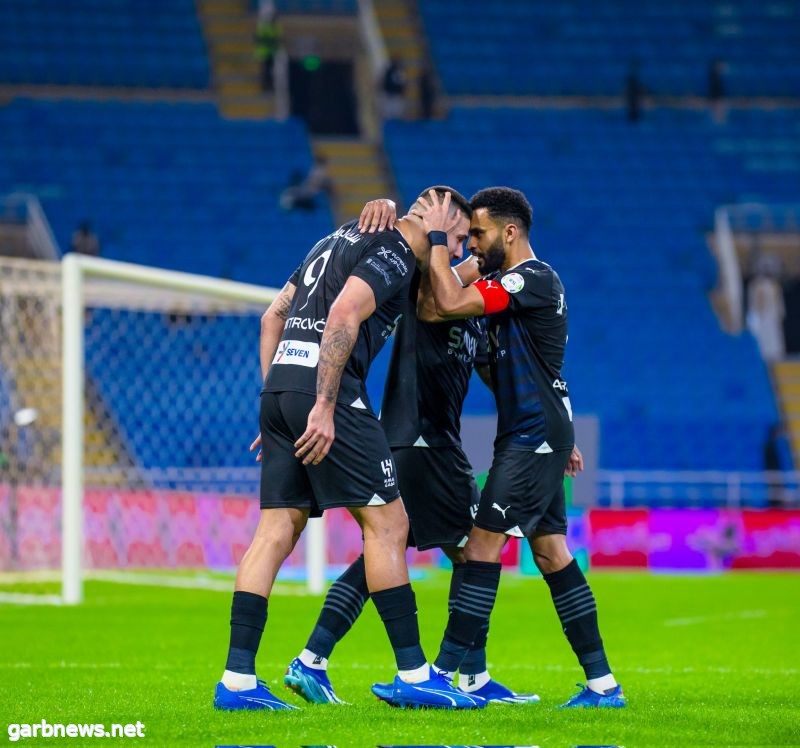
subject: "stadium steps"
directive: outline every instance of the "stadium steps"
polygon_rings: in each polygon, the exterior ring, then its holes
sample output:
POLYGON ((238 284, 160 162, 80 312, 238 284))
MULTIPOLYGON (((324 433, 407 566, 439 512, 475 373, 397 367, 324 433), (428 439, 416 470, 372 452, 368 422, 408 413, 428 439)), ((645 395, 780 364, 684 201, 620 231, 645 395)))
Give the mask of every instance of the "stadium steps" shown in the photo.
MULTIPOLYGON (((28 407, 34 407, 39 412, 36 423, 39 469, 45 473, 58 470, 61 463, 61 371, 60 360, 57 355, 30 354, 19 357, 16 362, 15 386, 18 402, 28 407)), ((120 440, 113 435, 113 424, 98 398, 92 394, 93 388, 90 382, 87 388, 89 395, 84 415, 85 464, 87 468, 109 468, 119 465, 124 452, 120 440)))
POLYGON ((405 96, 407 117, 418 118, 420 109, 419 92, 419 78, 424 67, 426 59, 426 52, 422 42, 423 36, 421 23, 413 0, 374 0, 374 7, 379 26, 386 46, 389 58, 402 61, 407 80, 405 96))
POLYGON ((774 379, 784 420, 789 430, 795 464, 800 466, 800 361, 786 361, 774 365, 774 379))
POLYGON ((5 221, 0 219, 0 255, 15 257, 31 257, 32 253, 28 240, 28 228, 26 224, 13 221, 5 221))
POLYGON ((315 138, 313 144, 315 155, 324 157, 327 161, 328 172, 333 182, 335 211, 337 224, 342 224, 358 216, 365 202, 378 197, 395 197, 387 174, 385 157, 378 145, 358 139, 334 138, 315 138))
POLYGON ((272 116, 274 111, 272 99, 261 91, 259 63, 256 59, 254 45, 255 19, 249 12, 247 4, 244 0, 198 0, 197 6, 209 52, 213 84, 221 115, 230 119, 264 119, 272 116))

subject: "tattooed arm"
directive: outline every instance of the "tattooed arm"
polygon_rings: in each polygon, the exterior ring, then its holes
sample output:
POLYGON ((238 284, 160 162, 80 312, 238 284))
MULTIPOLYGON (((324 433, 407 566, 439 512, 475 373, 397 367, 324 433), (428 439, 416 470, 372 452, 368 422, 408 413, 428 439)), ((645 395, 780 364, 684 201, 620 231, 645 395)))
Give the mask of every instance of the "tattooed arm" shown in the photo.
POLYGON ((262 378, 266 378, 271 363, 275 355, 291 305, 296 288, 291 282, 287 282, 262 316, 261 321, 260 348, 260 358, 262 378))
POLYGON ((331 307, 321 341, 317 371, 316 402, 309 414, 306 431, 295 444, 297 448, 296 456, 302 459, 304 464, 319 464, 327 454, 335 438, 334 415, 342 374, 356 341, 361 323, 376 310, 375 296, 371 287, 359 277, 350 276, 331 307))

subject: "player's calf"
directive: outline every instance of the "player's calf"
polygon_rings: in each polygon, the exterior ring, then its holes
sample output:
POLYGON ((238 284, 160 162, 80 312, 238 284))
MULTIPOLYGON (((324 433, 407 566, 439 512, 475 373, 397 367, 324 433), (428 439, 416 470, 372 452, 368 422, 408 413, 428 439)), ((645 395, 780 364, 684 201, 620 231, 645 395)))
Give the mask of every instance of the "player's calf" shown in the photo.
POLYGON ((596 601, 585 577, 577 563, 568 552, 564 535, 543 535, 531 539, 530 543, 537 563, 549 588, 562 628, 586 675, 587 689, 601 696, 615 693, 618 686, 610 667, 599 630, 596 601), (562 568, 557 567, 566 562, 562 568))

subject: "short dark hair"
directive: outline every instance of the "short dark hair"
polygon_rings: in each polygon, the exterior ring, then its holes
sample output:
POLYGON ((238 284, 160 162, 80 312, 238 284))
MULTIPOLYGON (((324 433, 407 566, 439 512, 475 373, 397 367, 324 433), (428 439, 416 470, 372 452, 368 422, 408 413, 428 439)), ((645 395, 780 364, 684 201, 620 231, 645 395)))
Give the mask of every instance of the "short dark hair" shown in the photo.
POLYGON ((533 212, 531 205, 525 196, 521 191, 506 187, 492 187, 479 190, 470 200, 473 211, 486 207, 489 216, 494 220, 501 219, 519 226, 527 235, 532 224, 533 212))
POLYGON ((430 190, 434 190, 438 196, 442 196, 447 192, 451 192, 451 205, 454 205, 464 213, 468 218, 472 218, 473 209, 466 197, 452 187, 445 185, 434 185, 425 189, 418 195, 416 200, 423 198, 428 198, 430 190))

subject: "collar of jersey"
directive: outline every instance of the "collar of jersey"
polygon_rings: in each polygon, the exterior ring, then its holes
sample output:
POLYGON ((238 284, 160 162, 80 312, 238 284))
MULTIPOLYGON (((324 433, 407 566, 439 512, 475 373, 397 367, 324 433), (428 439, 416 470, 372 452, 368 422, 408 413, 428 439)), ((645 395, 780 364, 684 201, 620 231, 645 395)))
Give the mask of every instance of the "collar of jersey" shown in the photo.
POLYGON ((534 257, 526 259, 509 268, 505 271, 501 274, 504 274, 513 270, 530 261, 538 261, 538 258, 534 256, 534 257))

